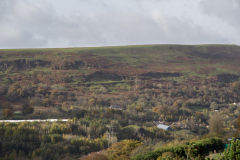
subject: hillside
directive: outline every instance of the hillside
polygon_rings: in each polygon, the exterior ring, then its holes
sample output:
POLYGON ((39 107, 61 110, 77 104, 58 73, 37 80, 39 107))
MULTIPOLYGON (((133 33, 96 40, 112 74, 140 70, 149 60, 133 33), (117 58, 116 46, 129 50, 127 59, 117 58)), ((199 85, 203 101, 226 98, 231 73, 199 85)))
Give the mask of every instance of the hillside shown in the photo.
MULTIPOLYGON (((114 104, 119 102, 111 99, 118 99, 122 96, 129 94, 133 94, 137 90, 141 91, 145 88, 152 89, 157 93, 160 85, 163 87, 168 83, 179 83, 179 85, 183 85, 187 83, 199 84, 203 81, 221 81, 229 83, 238 80, 240 75, 240 68, 239 64, 240 58, 240 47, 232 45, 147 45, 145 46, 102 47, 88 48, 45 49, 28 49, 0 50, 0 84, 2 96, 2 101, 11 98, 10 104, 15 101, 19 102, 27 98, 36 99, 39 97, 39 101, 45 100, 46 104, 35 104, 38 106, 51 106, 55 110, 53 106, 58 105, 62 105, 62 103, 77 103, 80 99, 89 98, 89 96, 104 97, 108 97, 108 102, 114 104)), ((58 116, 53 114, 48 116, 58 116)))
MULTIPOLYGON (((37 124, 31 124, 29 128, 28 124, 20 125, 18 127, 42 130, 36 135, 54 134, 53 139, 57 134, 64 137, 55 143, 66 143, 70 146, 69 151, 72 145, 64 135, 87 137, 93 141, 83 140, 89 145, 96 143, 97 149, 76 152, 80 155, 103 149, 114 142, 129 139, 133 139, 143 142, 146 146, 169 142, 173 140, 187 140, 209 134, 216 134, 226 138, 238 134, 237 118, 240 114, 240 46, 232 45, 143 45, 141 46, 103 47, 81 48, 45 49, 11 49, 0 50, 0 119, 26 119, 69 118, 74 119, 65 124, 60 122, 45 125, 37 124), (155 127, 159 122, 170 126, 172 130, 168 131, 155 127), (113 127, 115 140, 106 141, 107 134, 112 131, 113 127), (103 146, 97 138, 102 138, 103 146)), ((2 124, 2 128, 7 127, 14 129, 15 125, 10 126, 2 124)))
POLYGON ((239 71, 238 64, 240 48, 239 46, 227 45, 200 45, 196 46, 176 45, 148 45, 144 46, 109 47, 81 48, 51 49, 30 49, 8 50, 0 50, 1 58, 1 70, 3 71, 16 69, 19 71, 47 71, 49 72, 55 70, 77 70, 83 74, 89 74, 95 71, 114 72, 123 75, 130 75, 134 76, 149 72, 173 72, 188 73, 208 75, 208 74, 231 73, 238 73, 239 71))

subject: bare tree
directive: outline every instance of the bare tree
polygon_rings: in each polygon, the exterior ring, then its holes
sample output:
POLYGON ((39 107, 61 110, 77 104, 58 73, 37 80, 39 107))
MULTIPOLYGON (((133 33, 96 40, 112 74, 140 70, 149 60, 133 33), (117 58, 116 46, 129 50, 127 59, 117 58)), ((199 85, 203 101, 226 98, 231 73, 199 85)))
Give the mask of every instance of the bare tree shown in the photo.
POLYGON ((223 135, 224 133, 224 119, 222 114, 220 113, 212 113, 214 114, 210 115, 209 123, 209 127, 210 133, 214 133, 219 135, 223 135))

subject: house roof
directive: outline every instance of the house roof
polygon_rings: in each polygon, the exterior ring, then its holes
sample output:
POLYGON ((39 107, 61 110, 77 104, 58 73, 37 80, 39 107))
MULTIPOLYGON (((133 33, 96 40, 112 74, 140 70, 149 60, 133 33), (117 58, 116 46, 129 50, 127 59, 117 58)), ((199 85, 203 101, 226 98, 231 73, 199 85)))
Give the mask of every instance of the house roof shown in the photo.
POLYGON ((165 130, 169 129, 170 126, 165 125, 161 124, 159 124, 156 126, 160 129, 164 129, 165 130))
POLYGON ((122 108, 118 105, 111 105, 110 108, 122 108))

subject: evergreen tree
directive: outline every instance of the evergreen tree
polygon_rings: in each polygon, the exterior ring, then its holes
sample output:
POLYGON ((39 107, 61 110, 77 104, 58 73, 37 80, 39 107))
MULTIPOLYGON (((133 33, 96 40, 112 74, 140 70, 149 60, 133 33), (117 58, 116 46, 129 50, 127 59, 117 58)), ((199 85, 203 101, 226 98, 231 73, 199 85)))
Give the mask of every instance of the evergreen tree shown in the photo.
POLYGON ((238 140, 233 139, 231 142, 231 144, 224 152, 224 160, 240 160, 240 141, 238 140))

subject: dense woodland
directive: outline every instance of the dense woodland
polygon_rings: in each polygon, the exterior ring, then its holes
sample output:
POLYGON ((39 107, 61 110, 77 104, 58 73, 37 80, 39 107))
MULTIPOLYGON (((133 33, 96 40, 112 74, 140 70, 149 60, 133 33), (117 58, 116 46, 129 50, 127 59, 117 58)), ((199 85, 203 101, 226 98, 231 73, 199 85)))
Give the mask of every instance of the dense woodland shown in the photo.
MULTIPOLYGON (((69 118, 69 122, 0 123, 0 159, 101 159, 105 160, 120 159, 177 159, 205 159, 209 153, 220 152, 226 152, 216 156, 229 157, 231 149, 224 151, 224 144, 229 143, 226 139, 239 136, 240 112, 240 47, 231 45, 201 45, 195 46, 173 45, 154 45, 150 46, 137 46, 90 48, 44 49, 0 50, 0 119, 26 119, 69 118), (160 122, 171 127, 171 131, 160 129, 155 125, 160 122), (192 147, 198 145, 204 148, 204 154, 200 149, 192 147), (120 108, 112 108, 113 104, 120 108), (174 143, 182 144, 175 147, 174 143)), ((239 145, 237 140, 233 141, 234 145, 239 145)))

